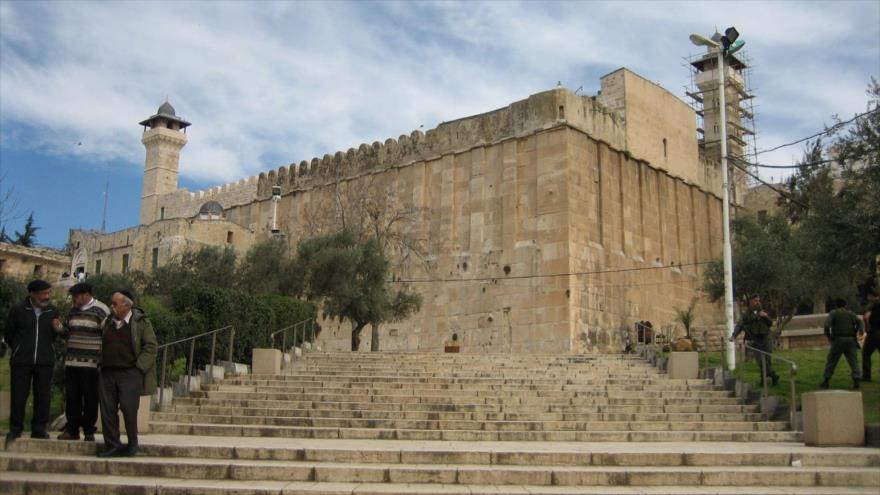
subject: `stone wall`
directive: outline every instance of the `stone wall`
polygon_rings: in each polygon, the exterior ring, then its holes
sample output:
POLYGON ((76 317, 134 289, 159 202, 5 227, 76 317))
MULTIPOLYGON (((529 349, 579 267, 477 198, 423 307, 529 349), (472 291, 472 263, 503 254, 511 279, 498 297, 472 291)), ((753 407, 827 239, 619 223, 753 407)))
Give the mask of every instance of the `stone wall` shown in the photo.
POLYGON ((74 249, 70 270, 75 273, 82 266, 87 274, 98 274, 97 264, 100 263, 100 273, 123 273, 124 257, 128 256, 128 270, 151 271, 153 266, 153 250, 157 248, 157 261, 159 265, 164 264, 183 251, 205 245, 220 246, 231 245, 238 253, 244 253, 254 242, 254 236, 252 232, 234 223, 222 220, 168 219, 107 234, 84 231, 71 231, 70 241, 74 249))
POLYGON ((37 278, 41 278, 51 282, 61 279, 62 273, 69 270, 70 256, 55 249, 36 247, 30 248, 0 241, 0 272, 8 276, 25 280, 31 280, 37 278))
MULTIPOLYGON (((348 182, 371 180, 370 187, 389 190, 403 205, 415 205, 421 214, 409 233, 426 240, 432 260, 430 264, 402 266, 396 278, 419 280, 411 285, 425 298, 422 312, 406 321, 381 328, 382 350, 438 350, 456 332, 464 352, 581 352, 622 350, 623 335, 636 320, 649 319, 659 328, 676 325, 674 310, 688 306, 701 282, 702 264, 720 253, 721 210, 719 198, 589 136, 581 130, 560 121, 554 127, 371 174, 348 178, 348 182)), ((327 204, 336 187, 330 182, 286 193, 279 203, 280 226, 292 247, 308 233, 305 222, 310 205, 327 204)), ((350 325, 323 320, 322 348, 347 350, 350 340, 350 325)), ((271 202, 265 199, 233 210, 228 214, 256 218, 260 226, 271 221, 271 202)), ((702 303, 697 310, 699 320, 714 323, 722 318, 716 306, 702 303)), ((369 328, 363 334, 362 349, 369 349, 369 328)))

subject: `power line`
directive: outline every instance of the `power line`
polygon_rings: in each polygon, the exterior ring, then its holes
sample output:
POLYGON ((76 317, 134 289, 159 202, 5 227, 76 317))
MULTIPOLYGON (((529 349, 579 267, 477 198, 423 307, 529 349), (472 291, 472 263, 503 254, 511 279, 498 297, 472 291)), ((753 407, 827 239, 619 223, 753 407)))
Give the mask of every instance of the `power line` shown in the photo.
POLYGON ((748 164, 748 162, 743 161, 735 157, 728 157, 733 160, 733 165, 741 170, 759 182, 789 201, 800 206, 801 207, 807 209, 807 206, 799 201, 794 199, 791 195, 777 188, 773 185, 765 181, 742 165, 736 162, 742 161, 743 163, 748 164))
POLYGON ((756 151, 755 156, 774 151, 785 147, 792 146, 811 139, 827 134, 838 131, 850 123, 864 116, 880 111, 880 107, 874 109, 857 115, 846 121, 837 123, 829 128, 809 136, 765 150, 756 151))
POLYGON ((495 277, 440 279, 404 279, 390 281, 393 283, 427 283, 468 282, 508 280, 545 278, 550 278, 568 276, 594 275, 598 274, 631 272, 664 269, 673 269, 678 267, 697 266, 710 264, 713 261, 701 261, 699 262, 685 263, 657 266, 590 271, 561 273, 495 277))

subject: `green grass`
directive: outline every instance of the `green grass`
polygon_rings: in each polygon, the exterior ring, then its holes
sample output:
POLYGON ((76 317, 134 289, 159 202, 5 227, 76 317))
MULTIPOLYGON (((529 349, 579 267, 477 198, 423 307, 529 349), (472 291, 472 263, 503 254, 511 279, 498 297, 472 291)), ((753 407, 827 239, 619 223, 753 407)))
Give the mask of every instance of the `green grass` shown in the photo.
MULTIPOLYGON (((53 384, 52 391, 52 396, 50 404, 50 422, 63 412, 63 396, 59 387, 53 384)), ((10 374, 9 357, 0 358, 0 391, 10 391, 10 374)), ((33 398, 31 393, 26 406, 24 427, 26 431, 29 431, 33 410, 33 398)), ((0 419, 0 430, 4 435, 9 429, 9 417, 4 417, 0 419)))
MULTIPOLYGON (((798 369, 795 381, 797 394, 820 390, 828 350, 776 350, 775 355, 797 362, 798 369)), ((880 423, 880 353, 874 353, 872 363, 872 374, 873 382, 862 382, 861 387, 865 419, 866 424, 880 423)), ((774 369, 780 377, 779 384, 768 388, 769 394, 782 396, 787 403, 790 392, 789 371, 788 364, 774 359, 774 369)), ((756 385, 760 385, 760 368, 758 360, 751 360, 743 363, 739 354, 735 376, 756 385)), ((831 388, 849 390, 852 384, 851 372, 845 358, 841 357, 830 382, 831 388)), ((708 367, 721 367, 721 352, 709 352, 708 357, 708 367)), ((704 357, 701 353, 700 366, 704 365, 704 357)), ((802 404, 799 396, 798 404, 802 404)), ((861 367, 861 353, 859 363, 861 367)))

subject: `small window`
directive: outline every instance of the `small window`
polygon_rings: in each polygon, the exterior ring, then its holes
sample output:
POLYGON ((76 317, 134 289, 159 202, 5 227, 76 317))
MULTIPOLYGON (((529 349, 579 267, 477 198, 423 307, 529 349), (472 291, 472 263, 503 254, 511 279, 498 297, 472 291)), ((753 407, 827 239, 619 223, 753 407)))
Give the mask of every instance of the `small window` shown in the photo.
POLYGON ((154 270, 158 268, 159 250, 159 249, 160 248, 156 247, 152 249, 152 269, 154 270))
POLYGON ((233 235, 234 235, 232 231, 227 231, 226 239, 226 243, 228 244, 232 244, 233 242, 233 235))
POLYGON ((164 220, 165 218, 165 207, 161 207, 160 210, 160 220, 164 220))
POLYGON ((559 106, 558 109, 558 118, 561 119, 565 119, 565 115, 564 106, 559 106))
POLYGON ((42 276, 43 270, 43 265, 37 264, 35 264, 34 266, 33 273, 34 277, 38 277, 42 276))
POLYGON ((97 275, 101 274, 102 270, 102 260, 99 259, 95 261, 95 274, 97 275))
POLYGON ((80 241, 77 241, 76 244, 75 248, 78 249, 80 248, 80 241))
POLYGON ((663 147, 663 155, 665 159, 667 156, 667 139, 665 138, 664 137, 662 141, 663 147))
POLYGON ((7 263, 7 260, 5 259, 0 259, 0 271, 5 271, 7 263))
POLYGON ((768 214, 767 210, 759 210, 757 213, 757 217, 759 221, 764 222, 768 219, 768 214))
POLYGON ((122 273, 127 273, 129 269, 129 254, 123 254, 122 259, 122 273))

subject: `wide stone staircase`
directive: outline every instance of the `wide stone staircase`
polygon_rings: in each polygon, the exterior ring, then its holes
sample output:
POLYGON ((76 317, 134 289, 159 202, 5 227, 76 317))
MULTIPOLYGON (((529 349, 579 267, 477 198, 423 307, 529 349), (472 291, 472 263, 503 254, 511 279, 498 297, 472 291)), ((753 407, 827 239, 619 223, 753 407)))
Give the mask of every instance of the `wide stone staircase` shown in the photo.
POLYGON ((335 493, 513 493, 658 493, 880 493, 880 450, 856 448, 811 449, 800 443, 801 433, 789 431, 785 422, 766 420, 758 410, 705 380, 671 380, 643 361, 629 356, 570 356, 349 353, 313 353, 278 375, 232 377, 174 402, 172 410, 154 413, 150 435, 142 436, 140 457, 109 460, 94 458, 97 446, 80 442, 20 440, 0 454, 0 488, 3 493, 135 493, 154 494, 335 493))

